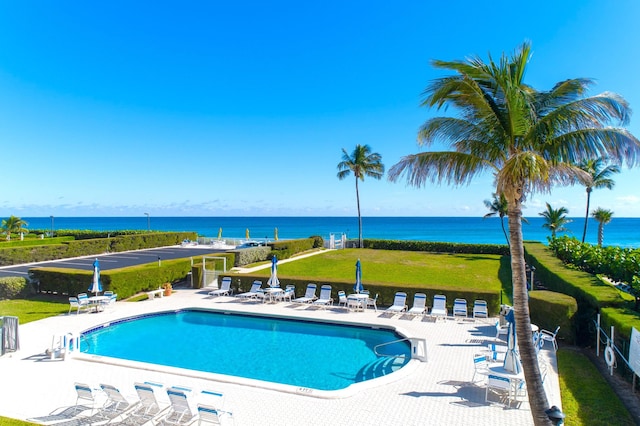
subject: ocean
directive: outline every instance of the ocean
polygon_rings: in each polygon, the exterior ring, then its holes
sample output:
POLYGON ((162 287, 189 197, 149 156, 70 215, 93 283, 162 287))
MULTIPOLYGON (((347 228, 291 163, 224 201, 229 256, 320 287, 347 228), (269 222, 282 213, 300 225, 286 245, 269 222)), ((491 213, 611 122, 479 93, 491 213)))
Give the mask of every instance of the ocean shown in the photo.
MULTIPOLYGON (((316 235, 328 239, 332 233, 338 238, 343 232, 349 239, 358 238, 358 217, 167 217, 141 216, 135 217, 24 217, 29 229, 57 230, 64 229, 99 230, 103 231, 124 230, 187 231, 197 232, 202 237, 216 237, 221 227, 224 239, 244 239, 248 228, 251 240, 273 240, 276 227, 280 239, 303 238, 316 235)), ((499 218, 463 217, 363 217, 363 237, 373 239, 434 241, 443 242, 505 244, 499 218)), ((640 218, 614 218, 604 229, 604 244, 640 249, 640 218)), ((527 218, 529 224, 523 223, 523 239, 546 243, 550 232, 541 226, 545 220, 541 217, 527 218)), ((574 218, 567 226, 570 236, 581 238, 585 218, 574 218)), ((590 217, 586 242, 596 244, 598 223, 590 217)))

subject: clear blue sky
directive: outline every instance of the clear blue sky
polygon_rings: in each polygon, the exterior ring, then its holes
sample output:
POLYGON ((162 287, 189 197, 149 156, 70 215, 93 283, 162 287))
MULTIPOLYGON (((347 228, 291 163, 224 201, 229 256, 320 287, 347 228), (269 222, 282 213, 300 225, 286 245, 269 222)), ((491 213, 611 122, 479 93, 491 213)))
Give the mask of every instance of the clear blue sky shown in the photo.
MULTIPOLYGON (((637 112, 628 129, 640 136, 640 91, 639 82, 640 2, 633 0, 609 2, 591 0, 518 2, 438 1, 279 1, 95 2, 0 1, 0 141, 2 148, 0 216, 141 216, 147 212, 154 216, 356 216, 354 178, 340 181, 335 177, 342 147, 351 151, 356 144, 369 144, 389 168, 405 155, 417 152, 416 129, 429 117, 441 113, 418 107, 422 91, 431 80, 444 75, 430 66, 431 59, 451 60, 513 52, 525 40, 531 40, 534 52, 525 81, 541 91, 566 78, 587 77, 598 80, 591 94, 610 91, 623 95, 637 112)), ((479 216, 488 212, 482 203, 493 191, 491 175, 464 187, 432 186, 420 189, 369 178, 360 186, 363 216, 479 216)), ((595 190, 591 206, 612 209, 617 217, 640 217, 640 169, 622 171, 613 190, 595 190)), ((526 203, 525 215, 537 216, 548 200, 554 207, 566 206, 571 216, 584 215, 585 188, 575 186, 532 197, 526 203)))

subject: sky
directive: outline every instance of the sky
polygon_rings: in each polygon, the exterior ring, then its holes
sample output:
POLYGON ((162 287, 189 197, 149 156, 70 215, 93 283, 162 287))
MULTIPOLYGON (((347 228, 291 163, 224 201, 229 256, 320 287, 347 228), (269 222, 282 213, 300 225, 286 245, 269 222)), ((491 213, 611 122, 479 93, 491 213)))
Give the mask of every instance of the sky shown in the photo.
MULTIPOLYGON (((433 80, 448 74, 431 66, 431 60, 461 60, 474 55, 484 59, 512 53, 527 39, 534 50, 524 81, 539 90, 549 90, 555 83, 570 78, 586 77, 597 80, 589 95, 610 91, 622 95, 637 112, 627 129, 640 138, 639 27, 640 2, 629 0, 610 2, 588 0, 519 2, 435 1, 214 1, 158 2, 0 1, 0 143, 3 160, 0 169, 0 217, 81 216, 283 216, 357 216, 354 176, 339 181, 336 176, 343 149, 350 153, 357 144, 366 144, 381 156, 387 171, 404 156, 424 150, 416 143, 417 128, 430 117, 456 114, 419 107, 423 90, 433 80)), ((421 188, 408 187, 404 181, 366 179, 360 185, 362 216, 481 216, 488 212, 483 202, 494 192, 492 175, 485 175, 466 186, 428 185, 421 188)), ((590 207, 614 210, 614 217, 640 217, 640 168, 622 168, 613 190, 594 190, 590 207)), ((570 216, 583 217, 586 204, 585 188, 576 185, 530 196, 525 203, 524 216, 538 216, 547 203, 568 208, 570 216)))

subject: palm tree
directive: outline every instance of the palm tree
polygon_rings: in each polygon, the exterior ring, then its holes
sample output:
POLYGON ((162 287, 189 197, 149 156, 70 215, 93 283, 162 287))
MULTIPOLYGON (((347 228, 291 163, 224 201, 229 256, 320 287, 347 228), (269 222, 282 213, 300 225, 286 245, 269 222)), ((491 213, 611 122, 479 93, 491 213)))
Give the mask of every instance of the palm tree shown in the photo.
MULTIPOLYGON (((632 167, 639 159, 640 141, 624 128, 608 126, 612 120, 625 125, 629 119, 628 103, 618 95, 606 93, 591 97, 583 96, 593 81, 586 79, 571 79, 558 83, 549 91, 540 92, 525 84, 523 80, 531 51, 530 44, 526 41, 511 57, 503 55, 497 63, 490 57, 487 63, 476 57, 460 61, 432 61, 435 67, 455 73, 435 80, 425 89, 422 106, 441 108, 453 107, 460 113, 455 117, 434 117, 427 120, 419 130, 418 141, 425 146, 442 143, 451 149, 437 152, 427 151, 405 156, 390 169, 389 177, 393 182, 404 175, 410 185, 419 187, 429 183, 469 184, 475 177, 489 171, 495 178, 495 193, 504 194, 508 204, 508 218, 516 332, 520 337, 531 334, 522 231, 522 203, 529 194, 535 192, 549 192, 553 185, 574 183, 585 174, 575 164, 585 159, 607 156, 618 162, 626 161, 632 167)), ((523 338, 518 341, 534 424, 551 424, 544 410, 550 407, 543 386, 532 340, 523 338)))
POLYGON ((604 209, 599 207, 597 209, 591 212, 592 217, 593 217, 597 220, 599 224, 598 231, 598 246, 602 246, 604 237, 604 225, 612 221, 613 211, 604 209))
POLYGON ((541 226, 551 231, 551 237, 555 238, 557 232, 565 232, 569 230, 564 226, 572 221, 567 218, 568 210, 564 207, 560 207, 557 209, 552 208, 550 204, 546 203, 547 210, 543 212, 539 213, 539 215, 545 217, 545 223, 541 226))
POLYGON ((381 161, 381 155, 377 153, 372 153, 371 148, 367 145, 359 145, 358 143, 350 156, 344 148, 342 150, 343 153, 342 160, 337 167, 339 171, 336 176, 341 180, 348 176, 352 171, 355 177, 356 192, 358 216, 359 236, 359 248, 363 247, 362 226, 358 181, 360 180, 364 181, 364 176, 369 176, 380 180, 384 174, 385 168, 381 161))
POLYGON ((590 159, 582 161, 578 166, 588 174, 587 179, 582 183, 586 187, 587 197, 587 201, 584 226, 582 238, 583 244, 586 238, 591 192, 595 189, 603 188, 612 189, 615 184, 614 180, 609 177, 613 174, 621 172, 619 166, 614 164, 603 167, 605 161, 602 158, 590 159))
POLYGON ((484 215, 483 219, 494 216, 498 215, 500 218, 502 230, 506 239, 508 245, 510 245, 509 238, 505 228, 504 221, 504 217, 506 217, 508 212, 508 204, 504 194, 500 194, 492 193, 493 200, 484 200, 484 205, 491 211, 484 215))
POLYGON ((12 215, 7 219, 3 219, 1 223, 0 228, 2 229, 2 233, 6 234, 6 240, 10 241, 12 233, 20 233, 24 232, 26 227, 28 223, 18 217, 12 215))

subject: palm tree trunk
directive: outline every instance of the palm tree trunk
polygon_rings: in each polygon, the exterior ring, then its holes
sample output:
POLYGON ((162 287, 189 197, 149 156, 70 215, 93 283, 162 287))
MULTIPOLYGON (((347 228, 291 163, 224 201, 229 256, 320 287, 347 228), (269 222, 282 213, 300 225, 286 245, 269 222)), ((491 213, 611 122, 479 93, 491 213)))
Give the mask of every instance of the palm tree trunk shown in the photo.
POLYGON ((521 203, 519 199, 509 200, 508 219, 511 242, 510 246, 513 290, 514 313, 516 325, 516 334, 518 338, 518 346, 527 388, 527 392, 533 418, 535 425, 551 425, 551 422, 545 412, 549 405, 542 381, 536 354, 532 339, 531 324, 529 312, 528 295, 526 283, 526 274, 522 233, 522 216, 521 203))
POLYGON ((598 233, 598 246, 602 246, 604 237, 604 222, 599 222, 598 233))
POLYGON ((362 228, 362 221, 360 207, 359 193, 358 182, 358 177, 356 174, 356 187, 357 205, 358 219, 359 237, 358 241, 359 241, 358 247, 361 248, 363 247, 362 228))
POLYGON ((504 236, 505 236, 507 243, 508 246, 510 246, 510 243, 509 238, 506 231, 504 224, 504 217, 501 217, 501 224, 504 236))
POLYGON ((586 191, 587 193, 587 201, 584 226, 582 240, 581 242, 584 243, 586 237, 587 229, 589 214, 590 202, 591 188, 588 187, 586 191))

